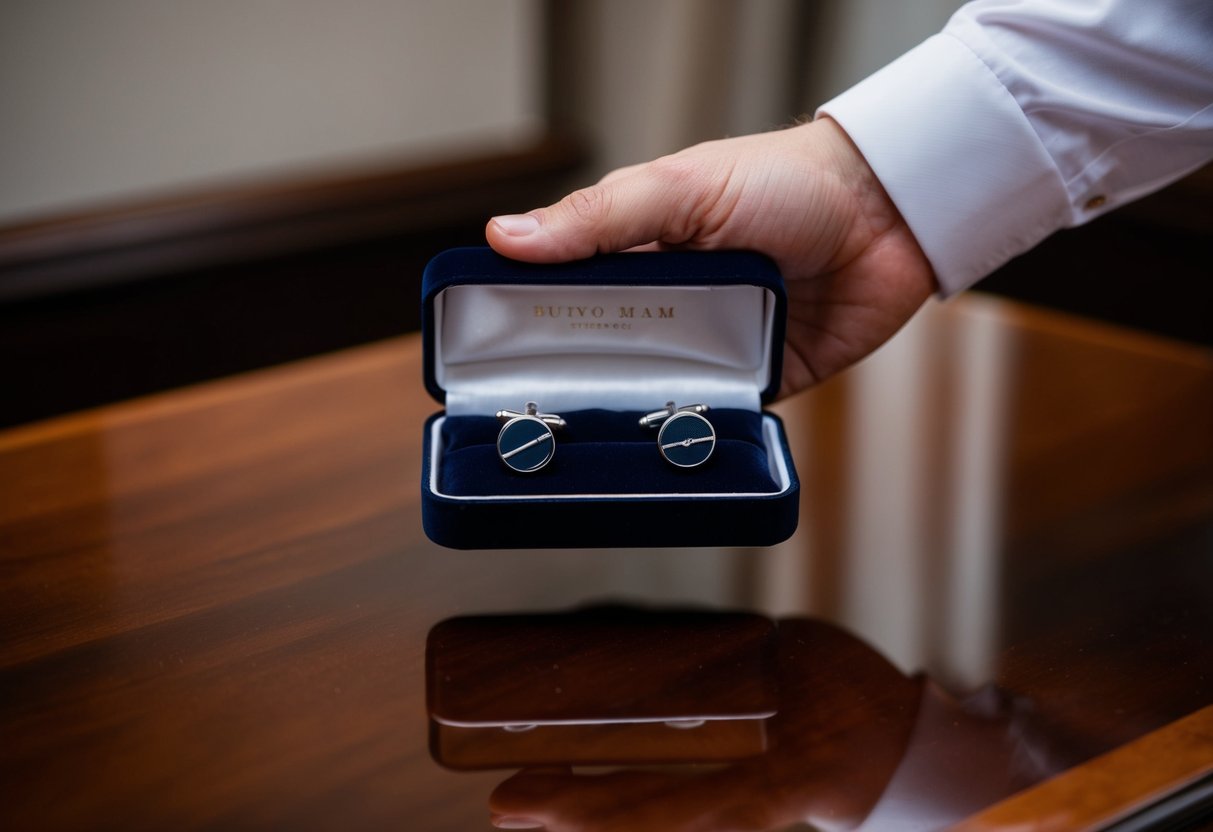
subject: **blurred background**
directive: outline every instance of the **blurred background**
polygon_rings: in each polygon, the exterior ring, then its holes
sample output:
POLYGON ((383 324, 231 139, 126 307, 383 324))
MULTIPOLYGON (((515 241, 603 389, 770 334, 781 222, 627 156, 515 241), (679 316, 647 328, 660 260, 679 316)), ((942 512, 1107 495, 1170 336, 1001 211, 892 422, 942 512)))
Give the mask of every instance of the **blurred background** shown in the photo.
MULTIPOLYGON (((936 31, 960 3, 948 0, 175 0, 6 0, 0 7, 0 367, 5 389, 0 424, 12 424, 416 330, 420 274, 427 258, 450 245, 479 244, 488 216, 542 205, 620 165, 643 161, 699 141, 784 126, 936 31)), ((1207 169, 1153 197, 1053 239, 985 281, 979 288, 1192 341, 1213 342, 1213 179, 1207 169)))

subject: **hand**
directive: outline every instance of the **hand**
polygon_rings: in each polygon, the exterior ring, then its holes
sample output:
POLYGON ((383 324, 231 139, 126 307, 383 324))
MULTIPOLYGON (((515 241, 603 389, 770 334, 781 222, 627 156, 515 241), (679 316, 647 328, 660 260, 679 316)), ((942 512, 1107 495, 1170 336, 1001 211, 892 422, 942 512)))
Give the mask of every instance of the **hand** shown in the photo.
POLYGON ((546 832, 714 832, 782 829, 798 821, 811 821, 815 828, 837 832, 857 827, 875 804, 901 760, 913 727, 923 683, 906 676, 868 645, 837 627, 818 620, 790 618, 779 622, 777 663, 780 711, 767 722, 769 749, 763 754, 730 765, 677 770, 623 769, 604 774, 575 773, 567 767, 524 770, 501 783, 488 799, 494 825, 504 829, 542 829, 546 832))
POLYGON ((781 270, 788 288, 789 314, 781 393, 786 396, 819 382, 866 356, 894 334, 936 289, 932 269, 912 233, 855 146, 837 124, 827 118, 785 130, 701 144, 648 163, 612 171, 597 184, 572 193, 554 205, 524 214, 492 218, 485 231, 489 244, 502 255, 529 262, 558 262, 637 247, 754 250, 770 256, 781 270))

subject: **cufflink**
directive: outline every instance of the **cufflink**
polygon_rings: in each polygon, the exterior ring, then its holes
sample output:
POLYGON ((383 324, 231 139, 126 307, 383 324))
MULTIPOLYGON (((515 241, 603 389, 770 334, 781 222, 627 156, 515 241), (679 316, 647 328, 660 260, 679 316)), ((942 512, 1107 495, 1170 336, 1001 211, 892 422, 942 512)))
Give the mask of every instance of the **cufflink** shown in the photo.
POLYGON ((496 418, 504 423, 497 437, 497 450, 499 457, 506 466, 519 473, 531 473, 544 468, 554 456, 555 440, 553 429, 563 429, 567 424, 563 418, 554 414, 539 413, 536 402, 527 402, 523 412, 500 410, 496 412, 496 418))
POLYGON ((696 404, 678 407, 670 400, 664 409, 648 413, 639 420, 640 426, 645 428, 660 427, 657 444, 662 457, 675 466, 682 468, 694 468, 707 462, 715 448, 716 436, 713 426, 702 414, 710 409, 706 404, 696 404))

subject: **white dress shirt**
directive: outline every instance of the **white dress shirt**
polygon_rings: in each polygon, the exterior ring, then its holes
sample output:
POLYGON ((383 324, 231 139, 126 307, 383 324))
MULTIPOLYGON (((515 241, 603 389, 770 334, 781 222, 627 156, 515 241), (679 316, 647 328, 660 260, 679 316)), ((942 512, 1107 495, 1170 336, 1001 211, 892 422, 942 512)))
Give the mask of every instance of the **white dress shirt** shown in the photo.
POLYGON ((819 109, 842 125, 874 170, 932 263, 943 295, 960 291, 1060 228, 1077 225, 1168 184, 1213 158, 1213 0, 977 0, 960 9, 941 32, 819 109))

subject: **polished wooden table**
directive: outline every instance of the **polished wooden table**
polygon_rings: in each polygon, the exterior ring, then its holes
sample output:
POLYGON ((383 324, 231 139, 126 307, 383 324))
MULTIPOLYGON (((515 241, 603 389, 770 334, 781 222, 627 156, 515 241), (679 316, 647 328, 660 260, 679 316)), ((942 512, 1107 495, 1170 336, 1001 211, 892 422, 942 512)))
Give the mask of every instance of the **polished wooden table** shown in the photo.
POLYGON ((419 341, 406 338, 0 432, 0 829, 244 827, 460 830, 542 824, 554 829, 787 829, 808 818, 823 828, 902 828, 915 818, 926 828, 960 822, 968 829, 1091 828, 1199 803, 1213 773, 1213 388, 1210 352, 976 296, 930 307, 874 358, 822 387, 780 403, 804 486, 800 532, 771 550, 451 551, 427 542, 418 522, 421 422, 438 407, 422 391, 419 341), (441 767, 427 710, 426 639, 436 624, 431 662, 460 669, 429 678, 431 705, 471 708, 517 733, 552 716, 550 696, 512 677, 559 653, 572 706, 641 720, 620 730, 651 732, 625 752, 600 750, 598 762, 670 763, 531 771, 492 766, 523 753, 585 755, 584 736, 543 725, 543 747, 460 747, 488 767, 464 772, 441 767), (680 714, 667 735, 693 738, 704 709, 762 711, 742 735, 718 735, 712 764, 695 765, 694 743, 662 753, 644 716, 680 714), (738 662, 704 666, 724 642, 700 637, 741 622, 738 662), (577 608, 598 602, 607 619, 579 629, 577 608), (611 641, 619 609, 633 635, 611 641), (688 607, 709 624, 685 627, 688 607))

